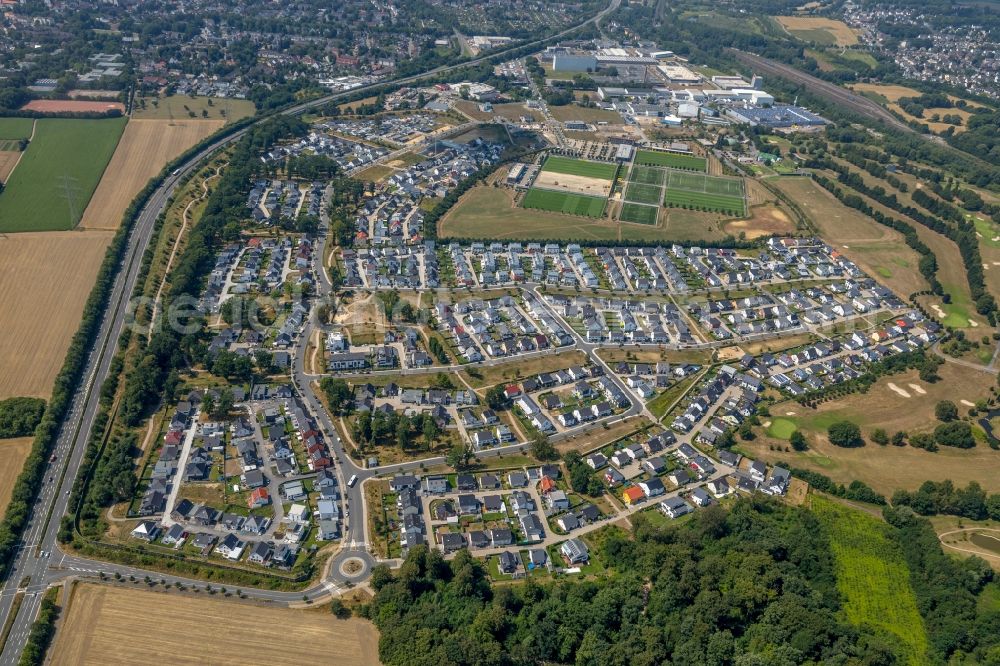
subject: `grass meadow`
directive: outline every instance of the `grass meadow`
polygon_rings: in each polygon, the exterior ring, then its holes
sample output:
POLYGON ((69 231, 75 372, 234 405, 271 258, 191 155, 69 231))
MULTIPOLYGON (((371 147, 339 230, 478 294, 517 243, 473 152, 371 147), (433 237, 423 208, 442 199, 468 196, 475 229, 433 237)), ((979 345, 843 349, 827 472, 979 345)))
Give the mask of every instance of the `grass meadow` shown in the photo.
POLYGON ((621 221, 648 225, 655 225, 657 221, 659 211, 659 207, 640 204, 625 202, 622 206, 619 218, 621 221))
POLYGON ((0 141, 7 140, 11 140, 16 141, 22 139, 29 138, 31 134, 33 118, 24 118, 10 117, 8 118, 0 118, 0 141))
POLYGON ((603 216, 606 204, 606 199, 596 197, 536 188, 531 188, 522 201, 523 207, 563 213, 588 217, 599 217, 603 216))
POLYGON ((73 229, 80 220, 99 182, 123 132, 126 118, 100 119, 38 119, 35 136, 0 194, 0 232, 63 230, 73 229))

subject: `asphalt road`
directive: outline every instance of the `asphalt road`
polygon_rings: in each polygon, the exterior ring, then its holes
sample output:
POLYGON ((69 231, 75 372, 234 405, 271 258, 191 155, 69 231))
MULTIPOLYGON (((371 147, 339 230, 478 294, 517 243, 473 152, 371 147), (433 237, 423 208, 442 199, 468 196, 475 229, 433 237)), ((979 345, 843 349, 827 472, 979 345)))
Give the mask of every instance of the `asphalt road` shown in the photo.
MULTIPOLYGON (((221 148, 238 140, 249 128, 245 128, 212 144, 190 158, 153 193, 141 212, 130 234, 125 254, 115 280, 108 306, 86 363, 82 383, 74 396, 71 409, 61 428, 55 449, 56 461, 50 463, 29 518, 29 522, 14 562, 0 593, 0 626, 7 623, 17 592, 24 596, 0 656, 0 665, 16 664, 24 647, 32 623, 37 615, 44 590, 49 584, 70 576, 86 576, 99 572, 143 579, 148 575, 152 579, 204 588, 207 583, 114 564, 67 556, 59 550, 57 535, 61 518, 66 512, 70 490, 80 470, 87 440, 93 427, 99 404, 99 388, 107 376, 116 345, 125 324, 129 298, 139 277, 142 256, 151 239, 155 220, 165 208, 181 177, 193 171, 201 161, 221 148)), ((340 462, 337 470, 341 475, 359 473, 359 479, 352 489, 345 487, 344 507, 346 520, 344 547, 329 563, 321 582, 303 593, 286 593, 263 590, 246 590, 247 596, 282 603, 323 598, 345 584, 365 579, 374 560, 364 549, 364 520, 352 520, 349 509, 363 506, 361 499, 361 480, 373 472, 358 469, 344 453, 338 439, 333 438, 330 443, 340 462), (353 557, 365 565, 359 570, 342 571, 341 564, 353 557)), ((441 66, 430 71, 308 101, 283 111, 283 115, 299 115, 313 108, 362 92, 366 89, 414 82, 424 77, 502 58, 511 48, 451 66, 441 66)), ((611 0, 610 4, 599 13, 535 44, 564 36, 607 15, 619 6, 621 0, 611 0)), ((309 390, 302 396, 328 433, 337 433, 309 390)))

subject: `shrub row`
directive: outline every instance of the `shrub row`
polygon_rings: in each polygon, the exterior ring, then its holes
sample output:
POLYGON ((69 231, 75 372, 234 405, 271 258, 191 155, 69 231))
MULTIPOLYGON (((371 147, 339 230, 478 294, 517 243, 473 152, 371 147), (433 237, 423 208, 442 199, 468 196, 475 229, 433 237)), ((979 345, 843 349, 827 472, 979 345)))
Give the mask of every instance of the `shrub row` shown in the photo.
POLYGON ((792 475, 805 481, 814 488, 837 497, 879 505, 887 505, 886 498, 863 482, 856 479, 846 486, 835 482, 829 477, 818 472, 806 469, 790 466, 785 463, 780 464, 790 470, 792 475))

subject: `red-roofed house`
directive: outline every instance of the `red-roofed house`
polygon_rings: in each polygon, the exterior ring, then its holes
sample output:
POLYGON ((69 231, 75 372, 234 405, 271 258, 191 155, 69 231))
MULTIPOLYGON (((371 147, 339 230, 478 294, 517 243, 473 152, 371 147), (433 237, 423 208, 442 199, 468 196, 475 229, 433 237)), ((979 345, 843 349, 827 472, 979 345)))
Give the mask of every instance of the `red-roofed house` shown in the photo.
POLYGON ((642 490, 637 486, 631 486, 623 492, 623 499, 626 505, 634 505, 641 501, 645 496, 642 490))
POLYGON ((247 502, 249 508, 252 509, 265 506, 270 503, 270 499, 268 491, 266 487, 262 487, 252 490, 247 502))

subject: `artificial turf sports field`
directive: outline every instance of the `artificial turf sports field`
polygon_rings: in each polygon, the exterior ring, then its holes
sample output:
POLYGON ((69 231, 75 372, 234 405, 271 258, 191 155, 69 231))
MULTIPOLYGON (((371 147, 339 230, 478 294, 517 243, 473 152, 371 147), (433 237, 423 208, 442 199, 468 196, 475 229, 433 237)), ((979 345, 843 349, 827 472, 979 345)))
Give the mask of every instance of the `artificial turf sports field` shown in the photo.
POLYGON ((609 180, 614 180, 618 170, 618 165, 609 163, 588 161, 554 155, 549 155, 540 170, 545 171, 609 180))
POLYGON ((603 198, 545 189, 531 188, 525 196, 522 202, 524 208, 536 209, 597 218, 603 216, 607 200, 603 198))
POLYGON ((668 175, 664 204, 668 206, 686 206, 739 215, 745 215, 745 206, 743 184, 741 179, 717 177, 700 174, 671 171, 668 175))
POLYGON ((639 165, 648 166, 659 166, 687 170, 705 172, 707 168, 706 158, 684 154, 646 150, 638 150, 634 162, 639 165))

